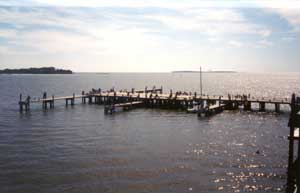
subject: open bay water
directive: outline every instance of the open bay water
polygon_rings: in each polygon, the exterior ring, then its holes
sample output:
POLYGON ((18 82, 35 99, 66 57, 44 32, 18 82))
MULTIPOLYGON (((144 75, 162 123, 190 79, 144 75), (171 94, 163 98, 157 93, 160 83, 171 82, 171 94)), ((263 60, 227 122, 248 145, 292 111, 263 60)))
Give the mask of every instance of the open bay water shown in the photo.
MULTIPOLYGON (((43 111, 40 105, 32 105, 31 112, 20 114, 18 108, 19 94, 41 97, 45 90, 49 95, 61 96, 97 88, 108 89, 144 89, 144 86, 163 86, 165 92, 172 91, 199 91, 199 75, 195 73, 114 73, 110 74, 37 75, 0 75, 0 193, 40 192, 53 193, 57 192, 100 193, 128 192, 132 193, 151 192, 250 192, 283 192, 286 181, 286 172, 288 153, 288 111, 281 114, 235 111, 229 111, 207 118, 199 118, 194 114, 188 114, 182 111, 151 109, 137 109, 105 116, 103 106, 83 104, 78 99, 75 106, 66 108, 63 101, 55 103, 55 109, 43 111)), ((300 94, 300 73, 268 74, 240 73, 209 73, 203 75, 204 93, 213 95, 244 94, 260 97, 289 97, 294 92, 300 94)), ((267 106, 270 110, 275 107, 267 106)), ((290 109, 285 106, 284 111, 290 109)))

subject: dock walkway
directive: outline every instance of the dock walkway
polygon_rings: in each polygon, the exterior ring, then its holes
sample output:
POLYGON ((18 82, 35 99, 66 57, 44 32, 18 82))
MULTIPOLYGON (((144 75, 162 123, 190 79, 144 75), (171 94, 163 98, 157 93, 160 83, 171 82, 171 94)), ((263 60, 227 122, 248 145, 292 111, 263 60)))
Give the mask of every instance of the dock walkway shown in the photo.
POLYGON ((229 95, 225 96, 211 95, 200 95, 196 93, 190 93, 178 91, 174 93, 171 89, 169 93, 163 93, 162 87, 157 90, 154 86, 151 90, 146 88, 143 90, 138 90, 132 89, 129 91, 124 90, 116 91, 113 89, 107 91, 103 91, 100 89, 90 91, 86 93, 83 90, 81 94, 74 94, 67 96, 55 96, 47 97, 47 93, 44 93, 42 98, 31 100, 30 95, 24 100, 20 94, 19 106, 21 112, 30 110, 30 104, 42 104, 43 109, 52 108, 54 108, 55 101, 65 100, 66 106, 75 104, 75 99, 80 99, 84 103, 90 103, 106 105, 115 105, 115 108, 123 103, 125 108, 125 103, 139 101, 139 106, 158 108, 163 108, 187 110, 189 108, 193 107, 193 104, 198 103, 198 104, 203 103, 207 104, 207 110, 208 114, 212 114, 220 112, 225 109, 236 109, 240 107, 247 111, 252 110, 252 104, 256 103, 259 107, 259 111, 266 111, 266 104, 274 105, 275 112, 280 112, 280 105, 291 105, 291 102, 286 98, 258 98, 250 97, 250 95, 229 95))

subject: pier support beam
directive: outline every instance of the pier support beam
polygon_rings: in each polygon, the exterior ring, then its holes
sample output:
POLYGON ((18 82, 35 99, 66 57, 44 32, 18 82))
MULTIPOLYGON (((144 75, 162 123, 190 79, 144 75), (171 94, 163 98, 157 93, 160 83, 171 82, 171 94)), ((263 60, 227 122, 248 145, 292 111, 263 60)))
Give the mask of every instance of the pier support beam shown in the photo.
MULTIPOLYGON (((293 174, 294 169, 295 171, 294 164, 294 133, 295 127, 294 123, 297 112, 296 109, 295 98, 295 94, 292 95, 291 106, 291 111, 289 125, 290 129, 289 140, 289 146, 288 165, 287 187, 286 191, 287 193, 291 193, 294 192, 295 188, 295 177, 293 174)), ((300 147, 300 142, 298 142, 299 144, 300 147)), ((298 148, 300 148, 299 146, 298 148)), ((299 149, 298 150, 299 152, 299 149)))
POLYGON ((49 101, 50 105, 50 109, 53 109, 54 107, 54 95, 52 95, 52 100, 49 101))
POLYGON ((19 99, 19 111, 22 112, 23 112, 23 108, 22 99, 22 94, 20 94, 19 99))
POLYGON ((238 102, 233 102, 233 110, 235 110, 239 109, 239 105, 238 102))
POLYGON ((88 103, 91 104, 92 104, 92 98, 91 94, 88 98, 88 103))
POLYGON ((71 100, 71 106, 74 106, 75 102, 75 94, 73 94, 73 98, 71 100))
POLYGON ((244 111, 251 111, 251 102, 247 101, 245 101, 244 104, 244 111))
POLYGON ((85 104, 86 102, 86 100, 85 91, 82 91, 82 103, 85 104))
POLYGON ((19 111, 22 112, 23 112, 23 104, 22 106, 21 102, 19 102, 19 111))
POLYGON ((20 94, 19 108, 20 112, 23 112, 24 108, 26 112, 30 110, 30 96, 27 97, 25 101, 22 101, 22 95, 20 94))
POLYGON ((259 105, 259 111, 261 112, 265 112, 266 108, 265 110, 265 102, 260 102, 259 105))
POLYGON ((280 104, 279 103, 275 103, 275 111, 276 113, 280 113, 280 104))
POLYGON ((47 92, 44 92, 43 95, 43 101, 42 106, 44 110, 47 109, 47 104, 46 100, 47 96, 47 92))
MULTIPOLYGON (((238 109, 238 104, 235 102, 229 101, 231 102, 227 102, 227 104, 225 108, 225 109, 230 110, 234 110, 238 109)), ((219 105, 220 107, 220 104, 219 105)))

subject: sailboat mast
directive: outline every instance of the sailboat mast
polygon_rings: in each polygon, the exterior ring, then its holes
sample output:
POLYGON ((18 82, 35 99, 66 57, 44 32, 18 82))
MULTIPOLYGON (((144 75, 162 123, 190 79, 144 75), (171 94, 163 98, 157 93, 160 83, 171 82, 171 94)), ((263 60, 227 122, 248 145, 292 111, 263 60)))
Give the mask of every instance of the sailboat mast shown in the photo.
POLYGON ((202 70, 200 65, 200 94, 202 98, 202 70))

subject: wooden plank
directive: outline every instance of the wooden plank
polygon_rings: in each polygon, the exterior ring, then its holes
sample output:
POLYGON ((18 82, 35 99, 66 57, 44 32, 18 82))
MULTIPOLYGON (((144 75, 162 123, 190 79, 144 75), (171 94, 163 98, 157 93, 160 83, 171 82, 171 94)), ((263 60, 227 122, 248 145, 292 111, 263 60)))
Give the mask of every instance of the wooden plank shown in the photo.
POLYGON ((217 105, 213 105, 209 106, 209 109, 212 110, 222 108, 226 106, 225 104, 220 104, 222 105, 215 104, 217 105))
POLYGON ((54 97, 54 100, 51 96, 51 98, 47 98, 45 99, 41 98, 36 100, 32 100, 29 102, 36 103, 41 102, 45 102, 55 100, 62 100, 76 98, 74 99, 81 98, 89 95, 75 95, 75 97, 71 96, 70 96, 54 97))
POLYGON ((141 104, 143 104, 143 101, 133 101, 135 102, 130 102, 124 103, 114 104, 115 107, 120 107, 133 106, 141 104))

